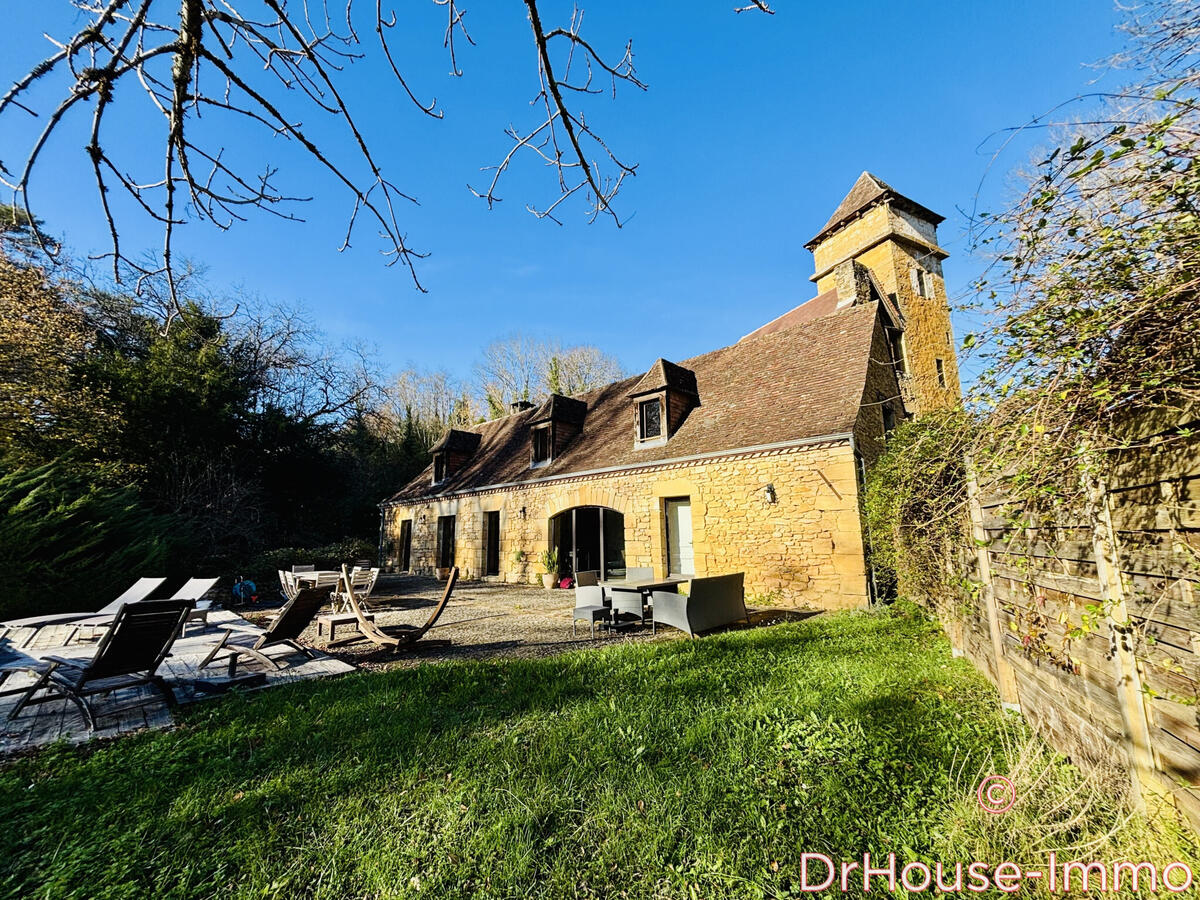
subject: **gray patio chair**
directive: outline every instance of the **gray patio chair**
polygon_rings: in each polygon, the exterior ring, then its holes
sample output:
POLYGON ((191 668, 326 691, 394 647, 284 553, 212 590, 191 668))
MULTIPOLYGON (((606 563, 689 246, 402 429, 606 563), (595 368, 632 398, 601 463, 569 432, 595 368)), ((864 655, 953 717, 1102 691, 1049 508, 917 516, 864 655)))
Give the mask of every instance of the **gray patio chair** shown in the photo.
POLYGON ((639 590, 610 586, 607 592, 612 608, 612 622, 614 626, 619 626, 633 623, 622 619, 627 616, 636 616, 640 623, 644 625, 646 620, 644 594, 639 590))
POLYGON ((50 614, 3 622, 4 627, 13 628, 32 626, 39 627, 44 625, 68 623, 95 616, 102 615, 110 618, 116 614, 123 605, 144 600, 167 579, 161 577, 144 577, 138 579, 134 584, 114 600, 98 610, 82 612, 50 614))
POLYGON ((198 666, 202 669, 217 661, 219 654, 226 650, 230 678, 234 676, 239 658, 246 657, 255 659, 275 669, 283 668, 282 659, 300 652, 308 659, 315 658, 315 652, 300 644, 296 640, 312 621, 321 607, 329 600, 333 586, 303 588, 283 607, 261 636, 228 628, 198 666), (289 653, 270 657, 264 651, 270 647, 287 646, 289 653))
POLYGON ((596 622, 608 623, 610 619, 610 609, 605 604, 604 592, 599 585, 585 585, 576 587, 575 592, 576 604, 573 612, 572 627, 573 638, 577 633, 577 623, 580 619, 589 621, 592 639, 594 640, 596 622))
POLYGON ((293 565, 291 570, 292 574, 317 571, 315 565, 293 565))
POLYGON ((644 580, 654 578, 653 567, 630 567, 626 569, 625 581, 631 581, 644 580))
POLYGON ((744 600, 744 572, 727 575, 692 579, 688 596, 660 591, 653 592, 652 599, 653 605, 652 630, 656 630, 657 624, 671 625, 694 637, 697 633, 728 625, 740 620, 750 623, 744 600))
POLYGON ((207 626, 207 616, 214 606, 214 601, 203 599, 218 584, 219 578, 197 578, 193 577, 168 599, 195 600, 195 609, 189 614, 188 623, 198 621, 207 626))
POLYGON ((599 582, 599 572, 596 570, 590 570, 577 572, 575 576, 575 583, 576 587, 584 587, 597 585, 599 582))
POLYGON ((65 697, 79 708, 90 730, 95 731, 95 716, 87 697, 142 685, 152 685, 162 693, 168 704, 173 706, 176 701, 173 691, 157 671, 180 633, 194 602, 183 600, 157 600, 126 604, 119 610, 90 660, 47 656, 40 661, 18 667, 38 673, 38 677, 10 712, 8 718, 13 719, 28 705, 65 697))

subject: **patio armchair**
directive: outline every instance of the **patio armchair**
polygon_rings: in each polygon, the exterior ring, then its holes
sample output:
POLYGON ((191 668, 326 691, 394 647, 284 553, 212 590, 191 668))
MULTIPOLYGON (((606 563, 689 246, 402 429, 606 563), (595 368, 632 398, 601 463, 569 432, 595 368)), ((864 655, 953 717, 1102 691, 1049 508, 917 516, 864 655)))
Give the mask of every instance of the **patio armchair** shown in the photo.
POLYGON ((612 609, 612 622, 615 628, 631 622, 621 620, 623 616, 636 616, 640 623, 644 625, 646 620, 645 609, 645 598, 641 590, 611 586, 607 591, 612 609))
POLYGON ((90 731, 95 731, 95 716, 87 697, 142 685, 152 685, 162 693, 168 704, 174 706, 176 699, 171 688, 157 672, 180 633, 194 602, 186 600, 156 600, 125 604, 117 613, 91 659, 48 656, 37 662, 15 666, 37 673, 37 678, 10 712, 8 718, 13 719, 28 705, 65 697, 79 708, 90 731))
POLYGON ((654 577, 653 567, 630 567, 626 569, 625 580, 629 581, 646 580, 654 577))
POLYGON ((2 624, 7 628, 32 627, 36 628, 52 624, 63 624, 100 615, 112 617, 126 604, 144 600, 167 579, 160 577, 144 577, 138 579, 134 584, 114 600, 98 610, 82 612, 49 614, 8 621, 2 624))
POLYGON ((694 638, 699 633, 731 624, 739 620, 749 621, 744 599, 744 572, 726 575, 691 579, 689 595, 658 591, 653 592, 652 632, 660 624, 676 627, 694 638))
POLYGON ((293 573, 283 570, 277 570, 277 574, 280 582, 280 593, 286 602, 293 599, 299 591, 293 576, 292 578, 293 573))
POLYGON ((217 661, 223 651, 229 654, 225 657, 231 679, 235 673, 238 660, 242 658, 254 659, 277 670, 283 667, 283 659, 298 653, 309 659, 316 657, 314 651, 298 643, 296 639, 309 626, 319 610, 329 600, 332 586, 302 588, 280 611, 261 636, 228 628, 198 666, 202 670, 217 661), (287 647, 290 652, 272 657, 263 651, 278 646, 287 647))
MULTIPOLYGON (((380 572, 380 568, 364 568, 354 567, 349 576, 351 585, 359 602, 365 602, 372 593, 380 572)), ((348 600, 340 578, 333 591, 332 598, 335 608, 340 608, 348 611, 348 600)))
POLYGON ((598 585, 599 581, 599 570, 588 570, 575 573, 575 583, 576 587, 585 587, 598 585))
POLYGON ((294 574, 298 573, 313 572, 317 570, 314 564, 310 564, 306 565, 293 565, 290 571, 294 574))
POLYGON ((605 604, 604 590, 598 585, 582 585, 575 588, 575 605, 572 622, 572 632, 573 638, 577 633, 577 622, 581 620, 589 620, 591 635, 591 639, 595 639, 595 626, 596 622, 606 623, 610 622, 611 609, 605 604))

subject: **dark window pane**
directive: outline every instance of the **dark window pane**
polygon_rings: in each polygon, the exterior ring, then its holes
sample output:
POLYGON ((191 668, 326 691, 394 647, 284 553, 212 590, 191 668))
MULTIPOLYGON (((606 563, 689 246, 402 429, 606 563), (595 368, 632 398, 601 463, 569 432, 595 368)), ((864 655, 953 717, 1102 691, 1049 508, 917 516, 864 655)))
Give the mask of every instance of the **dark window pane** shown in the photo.
POLYGON ((550 443, 549 439, 550 435, 548 427, 534 429, 532 433, 533 455, 533 463, 544 462, 550 460, 550 443))
POLYGON ((647 401, 643 401, 640 406, 641 439, 647 439, 661 436, 661 407, 658 399, 647 401))

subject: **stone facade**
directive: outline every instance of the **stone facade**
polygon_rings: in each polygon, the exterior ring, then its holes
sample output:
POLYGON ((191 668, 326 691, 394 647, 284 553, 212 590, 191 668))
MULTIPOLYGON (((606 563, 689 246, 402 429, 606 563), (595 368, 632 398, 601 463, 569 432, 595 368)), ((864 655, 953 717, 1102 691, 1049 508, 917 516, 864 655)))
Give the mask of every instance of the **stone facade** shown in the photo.
POLYGON ((748 599, 842 609, 866 606, 868 596, 854 449, 849 438, 760 452, 730 454, 706 460, 645 466, 624 471, 562 478, 384 508, 383 547, 385 562, 394 565, 402 520, 412 520, 411 569, 419 573, 435 571, 438 517, 455 515, 455 562, 466 579, 484 577, 484 515, 489 511, 500 512, 500 581, 537 583, 542 573, 537 557, 550 544, 549 522, 555 514, 579 506, 601 506, 624 515, 626 565, 652 567, 657 575, 667 574, 665 501, 670 498, 690 497, 696 576, 745 571, 748 599), (774 486, 774 503, 767 497, 767 484, 774 486))
POLYGON ((441 444, 444 467, 435 465, 382 504, 381 552, 386 564, 425 573, 456 564, 464 577, 537 584, 542 574, 540 555, 554 544, 564 548, 581 569, 623 570, 609 555, 608 527, 619 513, 624 567, 649 567, 660 577, 668 574, 672 542, 686 567, 686 537, 673 541, 668 529, 687 532, 679 499, 689 500, 692 567, 697 577, 743 572, 750 602, 775 602, 835 609, 866 606, 871 596, 859 502, 860 474, 885 450, 887 432, 906 416, 957 402, 960 388, 936 229, 942 218, 865 172, 819 234, 806 245, 814 255, 818 296, 729 346, 678 364, 659 359, 644 376, 615 382, 574 398, 550 397, 536 413, 525 410, 476 426, 479 435, 451 433, 441 444), (530 465, 534 429, 570 424, 551 457, 530 465), (639 402, 660 400, 664 427, 638 439, 639 402), (439 553, 452 521, 453 554, 439 553), (583 509, 570 517, 570 537, 561 513, 583 509), (499 521, 498 543, 486 532, 499 521), (407 554, 400 542, 411 533, 407 554))

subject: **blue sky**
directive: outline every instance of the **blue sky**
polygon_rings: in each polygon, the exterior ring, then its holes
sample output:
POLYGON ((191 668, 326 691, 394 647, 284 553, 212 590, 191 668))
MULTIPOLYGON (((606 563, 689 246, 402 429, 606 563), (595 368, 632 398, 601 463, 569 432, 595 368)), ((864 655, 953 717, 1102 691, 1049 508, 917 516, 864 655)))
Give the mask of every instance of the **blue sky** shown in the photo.
MULTIPOLYGON (((504 126, 534 122, 535 59, 522 4, 466 1, 467 21, 477 47, 458 47, 464 78, 453 79, 441 44, 442 12, 430 3, 408 3, 408 28, 398 40, 409 82, 420 96, 436 95, 447 116, 438 122, 419 115, 374 57, 349 69, 342 84, 389 179, 422 203, 399 211, 410 244, 431 254, 418 268, 429 294, 417 293, 405 270, 384 267, 370 232, 364 229, 349 252, 338 254, 350 200, 314 163, 261 133, 230 128, 228 144, 248 147, 249 159, 282 163, 281 183, 289 192, 317 198, 296 208, 304 225, 260 215, 224 234, 200 223, 183 229, 179 249, 205 265, 213 288, 303 305, 332 340, 361 339, 373 344, 386 371, 413 365, 467 375, 482 345, 516 331, 603 347, 634 372, 660 356, 676 360, 723 346, 813 295, 812 258, 803 248, 864 168, 948 218, 941 229, 949 291, 964 292, 983 264, 968 254, 964 213, 978 203, 996 209, 1010 194, 1008 171, 1024 162, 1030 141, 1016 142, 984 179, 1002 131, 1117 76, 1086 66, 1119 50, 1118 16, 1109 0, 1034 0, 806 3, 778 0, 775 17, 732 13, 733 0, 688 3, 584 2, 586 38, 616 53, 632 37, 638 72, 650 89, 588 100, 588 116, 620 155, 640 165, 616 204, 628 224, 587 223, 579 206, 567 209, 562 227, 533 217, 523 207, 554 199, 554 181, 532 157, 523 159, 500 186, 505 202, 490 211, 465 188, 489 180, 479 168, 499 161, 508 149, 504 126)), ((36 213, 78 253, 103 252, 107 237, 83 153, 86 115, 46 151, 33 196, 36 213)), ((0 79, 14 79, 49 51, 41 32, 63 37, 74 20, 65 0, 10 5, 0 40, 0 79)), ((131 160, 158 165, 161 125, 128 101, 118 109, 125 125, 109 138, 131 160)), ((344 128, 309 112, 305 125, 342 159, 353 159, 344 128)), ((125 247, 157 247, 162 237, 153 222, 133 217, 123 223, 125 247)), ((0 134, 0 157, 12 168, 28 137, 10 120, 0 134)), ((546 24, 567 24, 571 4, 543 2, 546 24)))

